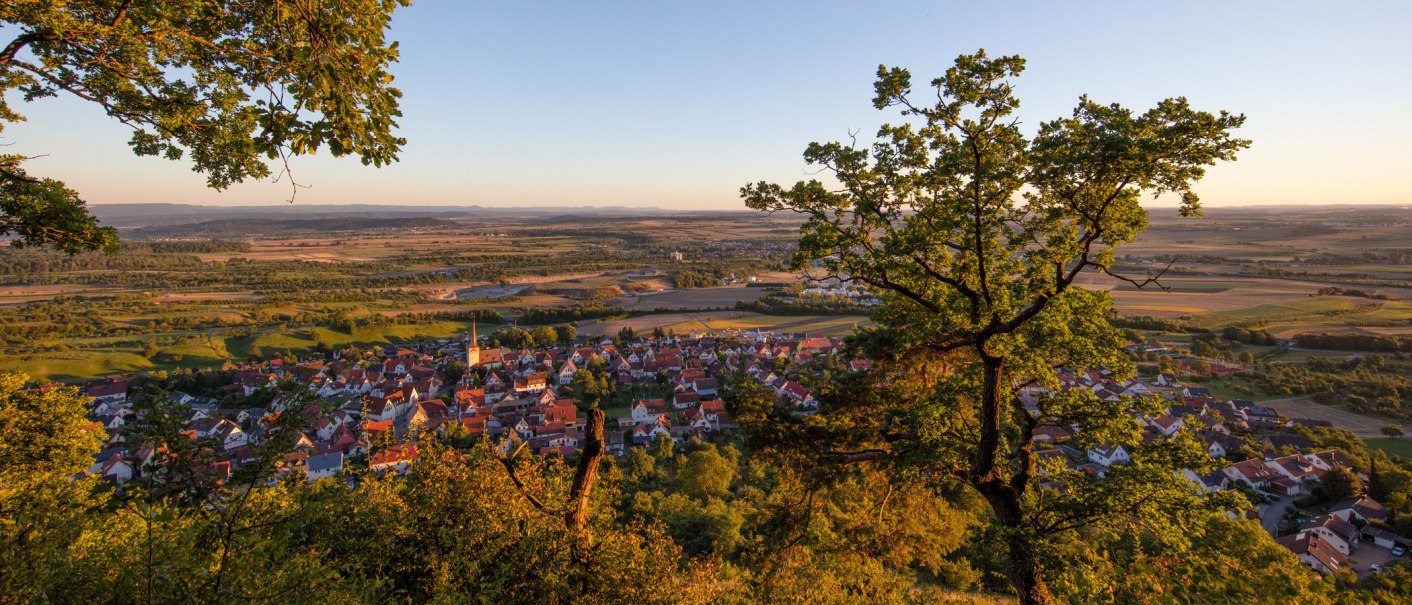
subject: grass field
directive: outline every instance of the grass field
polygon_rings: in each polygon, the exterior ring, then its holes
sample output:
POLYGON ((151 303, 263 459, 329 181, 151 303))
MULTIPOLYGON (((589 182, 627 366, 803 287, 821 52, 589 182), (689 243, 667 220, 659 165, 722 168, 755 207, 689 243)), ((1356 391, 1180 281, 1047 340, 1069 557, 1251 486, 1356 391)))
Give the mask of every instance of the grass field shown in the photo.
MULTIPOLYGON (((279 351, 304 351, 313 349, 321 343, 333 347, 383 345, 429 339, 452 338, 471 333, 471 322, 445 321, 418 325, 396 325, 358 331, 352 334, 321 327, 287 332, 262 334, 253 338, 233 338, 227 340, 227 347, 231 355, 242 359, 256 348, 267 356, 279 351)), ((491 324, 478 324, 477 330, 483 333, 489 333, 499 326, 491 324)))
POLYGON ((159 369, 159 366, 137 353, 114 351, 86 351, 80 352, 43 354, 34 358, 8 357, 0 361, 0 370, 25 372, 34 380, 51 380, 72 381, 104 375, 144 370, 159 369))
POLYGON ((1193 314, 1188 319, 1191 325, 1211 330, 1219 330, 1227 327, 1262 328, 1280 337, 1303 333, 1336 332, 1377 333, 1364 327, 1394 328, 1412 327, 1412 304, 1402 301, 1381 301, 1358 297, 1338 296, 1298 297, 1297 299, 1275 303, 1266 303, 1240 308, 1193 314))
POLYGON ((1380 450, 1392 454, 1412 458, 1412 439, 1402 438, 1387 438, 1368 438, 1364 440, 1370 448, 1380 450))
POLYGON ((1336 427, 1349 430, 1361 437, 1377 437, 1381 435, 1380 429, 1390 423, 1388 420, 1367 416, 1336 407, 1320 404, 1307 397, 1297 397, 1284 399, 1263 401, 1259 403, 1274 409, 1282 415, 1292 418, 1303 418, 1328 421, 1336 427))
POLYGON ((1194 384, 1207 388, 1220 400, 1231 400, 1235 399, 1256 400, 1272 398, 1270 394, 1251 385, 1247 385, 1245 380, 1238 381, 1231 378, 1220 378, 1212 377, 1201 379, 1197 378, 1187 379, 1194 384))
POLYGON ((836 336, 846 335, 852 332, 855 326, 867 325, 871 322, 867 318, 856 316, 780 316, 752 314, 737 317, 707 321, 708 328, 719 330, 726 329, 741 329, 745 330, 760 329, 784 332, 798 332, 836 336))
MULTIPOLYGON (((266 358, 282 352, 300 353, 312 350, 321 343, 335 348, 348 346, 367 347, 442 338, 455 338, 470 332, 470 322, 447 321, 420 325, 397 325, 359 331, 353 334, 322 328, 303 329, 261 334, 255 337, 229 337, 215 333, 189 336, 182 344, 162 346, 152 358, 145 357, 140 349, 101 344, 105 339, 97 339, 82 349, 0 359, 0 370, 25 372, 37 380, 74 381, 108 374, 188 367, 214 367, 228 361, 243 361, 256 351, 266 358)), ((477 329, 483 334, 492 332, 499 325, 480 323, 477 329)))
POLYGON ((727 286, 723 287, 680 290, 671 290, 634 296, 626 296, 614 299, 610 303, 633 310, 723 308, 733 308, 738 301, 753 302, 771 293, 763 288, 750 288, 742 286, 727 286))
POLYGON ((768 331, 793 332, 841 336, 851 333, 855 325, 865 325, 870 322, 865 317, 816 315, 802 316, 780 316, 738 311, 655 314, 608 321, 580 321, 575 324, 581 334, 587 336, 612 336, 627 326, 640 333, 658 328, 679 334, 684 334, 697 330, 705 331, 718 330, 747 330, 762 329, 768 331))
POLYGON ((1205 328, 1215 330, 1233 326, 1238 327, 1251 327, 1279 321, 1299 320, 1304 321, 1310 319, 1323 320, 1333 317, 1337 314, 1346 314, 1369 306, 1365 300, 1349 297, 1308 297, 1301 300, 1296 300, 1278 304, 1261 304, 1250 307, 1195 315, 1191 319, 1192 324, 1205 328))
POLYGON ((604 408, 606 420, 613 422, 620 418, 631 416, 631 406, 618 406, 620 407, 604 408))
POLYGON ((1095 276, 1086 286, 1100 288, 1111 288, 1115 306, 1120 312, 1129 315, 1145 315, 1167 318, 1191 317, 1195 321, 1208 314, 1232 314, 1237 322, 1254 315, 1271 312, 1285 306, 1301 306, 1315 299, 1314 295, 1322 285, 1311 282, 1292 282, 1259 278, 1230 278, 1226 279, 1177 277, 1163 278, 1162 282, 1170 291, 1153 288, 1139 289, 1095 276), (1266 309, 1252 311, 1262 306, 1266 309))

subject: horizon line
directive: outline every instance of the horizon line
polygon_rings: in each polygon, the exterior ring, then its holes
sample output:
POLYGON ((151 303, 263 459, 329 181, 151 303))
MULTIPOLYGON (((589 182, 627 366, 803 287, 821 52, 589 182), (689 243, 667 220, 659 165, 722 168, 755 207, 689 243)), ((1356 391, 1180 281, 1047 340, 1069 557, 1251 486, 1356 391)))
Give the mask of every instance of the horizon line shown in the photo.
MULTIPOLYGON (((423 208, 507 210, 524 209, 635 209, 690 213, 715 212, 760 212, 747 208, 688 209, 648 205, 615 204, 603 205, 504 205, 470 204, 427 204, 380 202, 312 202, 308 203, 288 202, 281 203, 221 204, 186 202, 85 202, 89 207, 98 206, 188 206, 208 208, 258 208, 337 207, 368 206, 423 208)), ((1202 204, 1201 208, 1268 208, 1291 207, 1412 207, 1412 201, 1398 202, 1310 202, 1202 204)), ((1144 209, 1157 208, 1177 208, 1178 204, 1141 204, 1144 209)))

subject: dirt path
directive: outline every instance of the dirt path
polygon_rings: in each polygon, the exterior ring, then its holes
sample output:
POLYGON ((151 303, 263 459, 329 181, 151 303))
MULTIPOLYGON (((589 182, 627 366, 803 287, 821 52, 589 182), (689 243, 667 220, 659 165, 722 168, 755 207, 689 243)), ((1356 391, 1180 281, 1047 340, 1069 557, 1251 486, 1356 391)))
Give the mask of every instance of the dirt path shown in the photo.
POLYGON ((1328 421, 1336 427, 1349 430, 1361 437, 1382 437, 1381 428, 1392 422, 1388 420, 1359 414, 1344 409, 1317 403, 1307 396, 1270 400, 1258 402, 1259 405, 1273 408, 1282 415, 1292 418, 1303 418, 1328 421))

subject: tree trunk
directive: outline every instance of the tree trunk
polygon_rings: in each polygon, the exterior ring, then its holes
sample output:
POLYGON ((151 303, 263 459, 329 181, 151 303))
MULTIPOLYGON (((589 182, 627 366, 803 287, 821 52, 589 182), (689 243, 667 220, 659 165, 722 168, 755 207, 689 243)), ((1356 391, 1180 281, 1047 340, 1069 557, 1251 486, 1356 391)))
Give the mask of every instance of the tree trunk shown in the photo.
POLYGON ((566 529, 575 536, 581 548, 587 546, 588 538, 586 528, 590 492, 597 478, 599 466, 605 450, 603 436, 605 415, 602 409, 594 408, 588 410, 588 419, 584 444, 571 487, 569 508, 565 514, 566 529))
POLYGON ((980 405, 980 413, 981 429, 978 444, 971 463, 970 479, 974 484, 998 479, 996 470, 996 458, 1000 441, 1000 415, 1003 404, 1000 383, 1002 379, 1002 370, 1003 358, 995 357, 988 354, 978 346, 978 351, 983 363, 983 380, 980 405))
POLYGON ((1049 604, 1055 601, 1043 578, 1038 554, 1035 549, 1038 544, 1026 530, 1019 528, 1010 528, 1011 534, 1008 540, 1008 558, 1007 573, 1021 603, 1038 605, 1049 604))
MULTIPOLYGON (((567 504, 562 513, 565 528, 571 538, 570 555, 578 573, 581 595, 592 594, 594 576, 589 555, 592 540, 587 528, 591 490, 598 477, 598 472, 605 449, 603 437, 605 417, 603 410, 595 408, 588 410, 588 418, 582 450, 574 475, 567 504)), ((514 456, 500 459, 514 484, 531 504, 542 511, 552 511, 543 502, 529 493, 521 480, 517 477, 512 460, 514 456)))
POLYGON ((987 500, 1006 534, 1007 558, 1007 575, 1022 604, 1051 604, 1054 600, 1044 581, 1036 547, 1040 544, 1025 526, 1021 498, 1025 485, 1013 485, 1004 478, 1003 469, 997 468, 996 462, 1001 436, 1001 411, 1008 408, 1001 386, 1003 358, 991 356, 980 348, 979 354, 983 363, 983 380, 980 405, 981 431, 969 474, 969 482, 987 500))

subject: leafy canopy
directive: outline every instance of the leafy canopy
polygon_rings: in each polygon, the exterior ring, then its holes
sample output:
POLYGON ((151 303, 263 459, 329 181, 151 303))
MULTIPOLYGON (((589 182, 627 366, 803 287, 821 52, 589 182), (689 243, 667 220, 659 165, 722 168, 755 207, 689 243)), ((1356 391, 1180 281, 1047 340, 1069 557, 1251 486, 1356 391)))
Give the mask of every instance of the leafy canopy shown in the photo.
POLYGON ((24 486, 57 478, 65 480, 92 464, 91 454, 97 451, 107 437, 102 428, 86 418, 86 402, 74 387, 61 387, 41 389, 24 389, 27 374, 0 372, 0 502, 4 502, 6 497, 24 486))
POLYGON ((1025 67, 1019 56, 991 58, 982 52, 960 56, 945 75, 932 81, 935 104, 918 105, 907 69, 879 67, 874 107, 900 107, 906 123, 881 126, 873 144, 810 143, 803 157, 832 177, 833 184, 810 179, 789 187, 763 182, 742 187, 747 206, 768 212, 789 211, 804 215, 795 268, 820 267, 831 277, 868 284, 884 297, 874 328, 859 338, 865 352, 877 362, 872 385, 836 384, 823 392, 820 418, 808 420, 815 448, 827 447, 818 432, 831 431, 841 448, 820 452, 838 463, 888 460, 913 473, 967 484, 985 498, 1004 531, 1011 581, 1023 602, 1049 602, 1040 556, 1046 536, 1105 523, 1193 524, 1192 512, 1238 505, 1230 498, 1201 495, 1174 470, 1205 471, 1211 461, 1190 437, 1146 444, 1129 412, 1157 413, 1156 401, 1102 402, 1089 391, 1061 389, 1057 369, 1108 368, 1118 380, 1132 374, 1132 366, 1119 352, 1123 335, 1108 322, 1112 301, 1106 292, 1082 288, 1078 276, 1092 271, 1145 287, 1161 274, 1134 280, 1115 268, 1114 248, 1132 241, 1147 225, 1144 195, 1176 194, 1182 215, 1200 214, 1193 186, 1216 161, 1230 160, 1250 142, 1233 136, 1244 116, 1193 110, 1185 98, 1167 99, 1142 114, 1082 97, 1071 116, 1041 123, 1033 137, 1025 136, 1014 113, 1020 105, 1011 82, 1025 67), (1037 426, 1080 426, 1077 447, 1123 446, 1134 461, 1109 471, 1104 481, 1054 463, 1042 464, 1032 438, 1037 426), (1017 395, 1034 385, 1054 394, 1028 410, 1017 395), (1063 489, 1037 489, 1043 480, 1063 489))
MULTIPOLYGON (((131 147, 138 155, 190 160, 212 188, 223 189, 246 179, 271 176, 270 159, 284 163, 280 176, 288 176, 288 158, 326 148, 335 156, 357 155, 365 165, 379 166, 394 161, 405 140, 394 135, 400 95, 387 68, 398 58, 397 44, 383 38, 395 9, 409 0, 294 0, 279 2, 192 0, 134 3, 127 0, 23 1, 0 3, 0 22, 16 35, 0 52, 0 126, 26 119, 10 101, 18 97, 28 102, 61 94, 70 94, 101 107, 107 115, 132 128, 131 147)), ((14 245, 53 245, 66 252, 115 248, 117 236, 112 229, 99 227, 75 192, 55 180, 30 176, 23 168, 24 154, 0 154, 0 235, 15 235, 14 245)))

